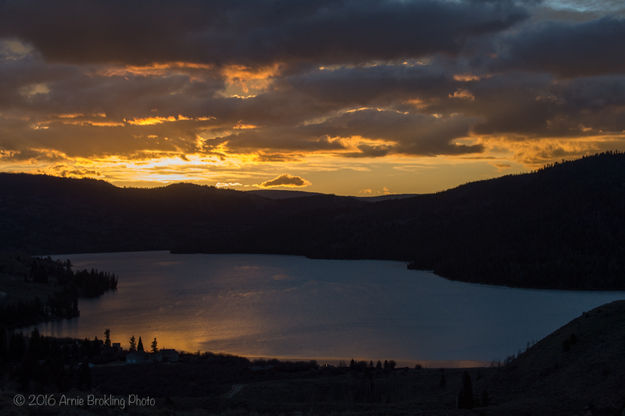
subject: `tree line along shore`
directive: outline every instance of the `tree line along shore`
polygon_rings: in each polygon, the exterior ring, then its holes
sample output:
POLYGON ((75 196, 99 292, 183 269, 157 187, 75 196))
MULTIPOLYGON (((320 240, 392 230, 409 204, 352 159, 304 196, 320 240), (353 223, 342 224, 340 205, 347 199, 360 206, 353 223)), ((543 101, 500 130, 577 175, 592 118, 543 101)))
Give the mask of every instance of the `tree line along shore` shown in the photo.
POLYGON ((5 328, 22 327, 57 319, 67 319, 79 316, 78 298, 91 298, 99 296, 108 291, 113 291, 117 289, 118 277, 114 274, 93 269, 73 271, 70 260, 62 261, 54 260, 49 257, 33 257, 23 254, 0 254, 0 290, 4 295, 0 300, 0 321, 5 328))

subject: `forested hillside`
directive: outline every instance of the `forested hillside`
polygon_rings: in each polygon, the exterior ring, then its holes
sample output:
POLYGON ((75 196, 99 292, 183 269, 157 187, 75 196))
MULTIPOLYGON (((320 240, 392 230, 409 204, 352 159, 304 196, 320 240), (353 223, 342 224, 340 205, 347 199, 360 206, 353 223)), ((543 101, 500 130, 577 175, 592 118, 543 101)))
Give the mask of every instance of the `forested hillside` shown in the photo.
POLYGON ((370 202, 351 197, 312 194, 276 199, 253 193, 186 184, 178 184, 152 189, 119 188, 102 181, 31 175, 0 174, 0 250, 25 250, 34 254, 162 249, 190 252, 242 252, 298 254, 312 257, 394 259, 410 262, 410 267, 435 270, 439 274, 453 279, 527 287, 574 288, 625 288, 625 154, 605 153, 543 168, 536 172, 471 183, 440 193, 370 202))

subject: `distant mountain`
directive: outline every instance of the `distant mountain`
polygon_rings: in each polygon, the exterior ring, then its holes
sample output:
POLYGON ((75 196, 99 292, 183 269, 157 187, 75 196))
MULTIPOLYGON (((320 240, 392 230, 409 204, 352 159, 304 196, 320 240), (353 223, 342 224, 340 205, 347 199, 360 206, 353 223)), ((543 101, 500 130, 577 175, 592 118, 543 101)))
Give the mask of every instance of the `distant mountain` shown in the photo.
POLYGON ((298 254, 313 257, 391 259, 411 262, 409 267, 433 270, 440 275, 458 280, 526 287, 596 289, 625 288, 625 154, 605 153, 547 167, 536 172, 471 183, 439 193, 369 202, 360 198, 287 191, 242 192, 188 184, 177 184, 153 189, 119 188, 102 181, 19 174, 0 174, 0 249, 18 249, 38 253, 59 253, 167 249, 179 252, 236 252, 298 254))
POLYGON ((387 195, 372 196, 368 196, 364 197, 360 196, 355 198, 367 202, 377 202, 391 200, 411 198, 420 195, 418 194, 385 194, 387 195))
MULTIPOLYGON (((270 199, 287 199, 314 196, 325 195, 325 194, 310 192, 286 190, 252 190, 250 191, 246 191, 246 193, 257 195, 270 199)), ((418 194, 387 194, 389 195, 369 196, 364 197, 362 196, 349 196, 352 198, 367 202, 376 202, 394 199, 403 199, 416 196, 418 194)))
POLYGON ((272 199, 287 199, 303 197, 311 196, 315 196, 322 195, 321 193, 308 192, 304 191, 280 190, 252 190, 250 191, 246 191, 246 193, 260 196, 265 198, 272 199))

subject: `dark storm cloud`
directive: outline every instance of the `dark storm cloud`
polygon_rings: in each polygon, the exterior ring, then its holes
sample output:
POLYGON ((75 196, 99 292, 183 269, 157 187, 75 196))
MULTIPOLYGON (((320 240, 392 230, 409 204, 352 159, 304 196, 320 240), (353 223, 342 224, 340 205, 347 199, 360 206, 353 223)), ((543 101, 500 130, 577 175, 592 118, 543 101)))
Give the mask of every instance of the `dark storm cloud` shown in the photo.
MULTIPOLYGON (((156 108, 160 111, 178 112, 190 109, 193 105, 193 99, 209 97, 224 86, 224 80, 212 73, 205 73, 200 81, 182 73, 166 73, 161 76, 145 76, 129 73, 116 76, 104 76, 99 73, 106 72, 106 68, 94 65, 81 66, 65 64, 49 64, 36 57, 29 57, 21 60, 0 60, 0 108, 17 108, 34 112, 49 113, 53 111, 57 113, 81 113, 105 112, 110 116, 121 115, 131 117, 149 114, 152 109, 156 108), (35 85, 45 85, 47 92, 38 94, 27 94, 35 85)), ((194 111, 198 107, 197 102, 194 111)))
POLYGON ((146 76, 129 73, 113 76, 99 74, 108 68, 92 65, 80 66, 65 64, 47 64, 34 56, 23 59, 0 61, 0 148, 15 150, 20 148, 37 147, 55 149, 74 156, 87 156, 107 154, 123 154, 144 149, 194 151, 194 142, 198 130, 216 123, 205 111, 207 97, 212 97, 225 83, 213 73, 203 74, 203 78, 197 81, 182 73, 167 73, 159 76, 146 76), (180 114, 184 116, 177 121, 143 126, 132 124, 135 119, 154 117, 171 117, 178 118, 180 114))
POLYGON ((473 147, 459 146, 452 143, 454 139, 460 138, 468 135, 472 120, 461 116, 441 118, 423 114, 405 114, 393 111, 364 110, 344 114, 319 125, 308 126, 309 130, 330 135, 347 137, 357 135, 368 138, 386 140, 396 142, 393 151, 401 153, 424 155, 468 153, 478 151, 480 147, 473 147))
POLYGON ((188 152, 196 152, 196 138, 205 128, 216 129, 217 139, 205 140, 203 151, 210 153, 227 141, 230 148, 240 152, 275 151, 337 151, 348 157, 379 157, 394 153, 422 155, 474 153, 483 150, 480 146, 459 146, 452 141, 472 134, 508 135, 512 138, 578 136, 597 134, 601 131, 619 132, 625 129, 625 76, 590 77, 559 80, 548 74, 519 72, 492 76, 476 81, 454 81, 455 67, 434 60, 426 65, 390 65, 343 67, 276 78, 274 87, 248 99, 221 96, 217 93, 225 84, 214 71, 206 71, 203 78, 195 80, 186 74, 100 76, 103 68, 89 64, 85 68, 64 64, 48 64, 33 58, 18 61, 0 61, 0 110, 10 110, 17 118, 2 120, 0 144, 6 149, 53 148, 74 156, 133 153, 145 149, 188 152), (128 124, 124 120, 178 114, 188 117, 215 117, 207 120, 185 120, 142 126, 128 124), (381 145, 359 144, 356 151, 349 152, 340 141, 330 138, 357 136, 390 142, 381 145), (94 121, 90 113, 106 112, 108 121, 122 126, 92 127, 86 121, 94 121), (44 83, 50 92, 26 96, 23 88, 44 83), (229 130, 238 122, 254 124, 259 128, 247 130, 229 130), (84 118, 58 119, 59 113, 84 113, 84 118), (421 100, 421 105, 407 103, 412 97, 421 100), (45 129, 32 129, 43 120, 45 129))
POLYGON ((625 72, 625 55, 623 51, 623 45, 625 41, 625 18, 619 19, 607 17, 591 21, 574 23, 568 22, 549 22, 541 24, 535 27, 531 27, 503 40, 503 49, 501 58, 494 66, 500 69, 507 69, 526 70, 552 73, 562 77, 571 77, 620 73, 625 72))
POLYGON ((425 65, 383 65, 368 67, 358 67, 342 68, 304 73, 286 77, 277 81, 281 85, 287 86, 301 94, 314 98, 320 102, 331 102, 345 106, 377 104, 382 105, 400 102, 404 100, 418 97, 422 99, 434 98, 441 95, 446 96, 455 89, 457 83, 453 79, 453 68, 447 68, 436 63, 425 65))
MULTIPOLYGON (((274 128, 264 128, 240 131, 220 138, 212 145, 218 145, 226 140, 232 149, 265 148, 288 150, 344 150, 344 145, 336 138, 347 138, 355 136, 386 141, 394 143, 378 145, 360 145, 358 153, 350 152, 345 154, 350 157, 382 156, 391 152, 421 155, 452 154, 473 153, 481 150, 481 146, 466 146, 454 144, 452 140, 467 136, 473 120, 460 116, 441 118, 424 114, 405 114, 394 111, 382 111, 367 109, 342 114, 314 124, 274 128)), ((207 145, 211 145, 210 140, 207 145)))
POLYGON ((326 135, 322 134, 317 134, 295 126, 287 125, 281 126, 277 126, 246 130, 241 130, 234 133, 228 133, 217 138, 204 141, 204 150, 209 151, 216 148, 223 143, 227 142, 230 149, 239 152, 253 152, 259 149, 267 149, 283 151, 318 151, 322 150, 329 151, 341 150, 345 148, 339 141, 330 141, 326 135))
POLYGON ((479 134, 507 136, 513 139, 521 140, 526 138, 555 137, 577 137, 604 134, 620 134, 625 128, 625 75, 587 77, 561 80, 545 74, 517 73, 497 75, 465 87, 473 96, 474 100, 457 100, 449 98, 429 107, 428 111, 444 111, 459 112, 468 116, 472 116, 479 120, 472 128, 473 132, 479 134))
POLYGON ((0 4, 0 36, 19 38, 29 42, 49 60, 79 63, 92 62, 113 62, 131 64, 143 64, 159 61, 189 61, 222 64, 265 64, 278 61, 323 63, 360 62, 375 59, 384 60, 427 55, 440 52, 456 54, 468 38, 500 31, 526 18, 527 12, 512 1, 443 1, 425 0, 405 1, 383 0, 328 0, 311 2, 303 0, 280 1, 276 0, 151 1, 95 0, 6 0, 0 4))

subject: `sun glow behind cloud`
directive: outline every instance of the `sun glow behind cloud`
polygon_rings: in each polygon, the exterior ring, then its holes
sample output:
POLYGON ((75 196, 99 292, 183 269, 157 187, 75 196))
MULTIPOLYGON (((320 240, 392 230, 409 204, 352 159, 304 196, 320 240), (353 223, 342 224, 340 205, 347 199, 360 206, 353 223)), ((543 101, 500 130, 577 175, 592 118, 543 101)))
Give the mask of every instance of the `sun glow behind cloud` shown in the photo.
POLYGON ((463 183, 469 178, 475 180, 510 173, 516 173, 537 168, 556 159, 571 158, 620 146, 624 137, 589 137, 583 140, 558 138, 511 142, 506 137, 469 137, 464 142, 483 145, 486 151, 480 154, 451 156, 419 157, 397 154, 380 157, 365 157, 354 160, 343 157, 343 154, 358 151, 360 145, 377 146, 388 144, 384 141, 355 136, 335 139, 344 147, 340 151, 296 152, 278 152, 279 157, 267 158, 263 152, 249 153, 236 153, 225 143, 215 150, 215 154, 142 150, 134 154, 82 157, 71 156, 53 149, 33 148, 33 154, 22 157, 16 152, 0 151, 0 165, 4 171, 41 173, 70 177, 90 177, 106 180, 120 186, 151 186, 182 181, 244 190, 262 187, 279 172, 289 172, 293 176, 306 178, 309 190, 342 194, 358 194, 363 189, 373 189, 369 195, 387 194, 388 187, 399 193, 432 192, 463 183), (377 184, 376 188, 362 188, 363 184, 377 184))
MULTIPOLYGON (((146 152, 128 157, 112 156, 83 158, 70 156, 51 149, 37 149, 39 161, 33 159, 16 161, 7 166, 9 171, 40 173, 70 177, 89 177, 107 180, 120 186, 150 186, 181 181, 241 189, 261 188, 280 171, 292 172, 293 176, 308 178, 302 184, 308 184, 311 191, 320 191, 341 194, 355 194, 352 181, 359 183, 358 178, 365 178, 365 183, 382 182, 373 194, 383 194, 385 187, 391 187, 396 192, 432 192, 442 188, 459 184, 465 181, 467 171, 472 171, 475 179, 485 178, 499 171, 515 172, 524 169, 523 165, 504 156, 485 160, 453 157, 417 158, 398 155, 388 157, 383 162, 373 158, 355 161, 347 160, 337 155, 327 153, 295 155, 295 160, 275 162, 259 161, 258 154, 252 157, 248 154, 229 154, 223 157, 184 153, 146 152), (458 171, 445 169, 452 166, 463 167, 458 171), (415 174, 422 178, 415 184, 415 174), (329 179, 333 186, 328 186, 329 179), (324 178, 319 182, 316 178, 324 178)), ((5 152, 0 154, 0 159, 16 156, 5 152)), ((528 153, 520 148, 517 155, 525 157, 528 153)), ((286 187, 293 186, 285 182, 286 187)))

